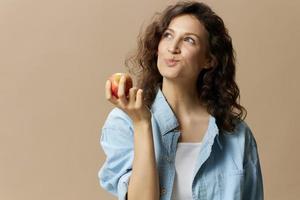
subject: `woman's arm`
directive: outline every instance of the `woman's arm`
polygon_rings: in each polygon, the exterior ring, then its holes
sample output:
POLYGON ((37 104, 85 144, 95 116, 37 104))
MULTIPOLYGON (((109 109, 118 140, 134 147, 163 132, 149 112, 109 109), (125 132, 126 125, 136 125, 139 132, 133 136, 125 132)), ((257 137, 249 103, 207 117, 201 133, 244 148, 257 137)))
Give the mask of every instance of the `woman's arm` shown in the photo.
POLYGON ((245 173, 244 182, 243 186, 244 186, 243 196, 242 200, 264 200, 263 179, 261 169, 260 162, 257 145, 256 141, 254 137, 250 128, 247 129, 248 133, 248 144, 246 148, 244 162, 244 167, 245 173))
POLYGON ((154 146, 152 133, 151 118, 151 113, 149 109, 144 105, 143 95, 143 91, 135 87, 130 88, 128 97, 126 95, 125 90, 126 76, 122 76, 119 83, 118 92, 118 97, 114 97, 111 92, 111 82, 109 81, 106 82, 106 97, 108 101, 109 101, 122 110, 131 118, 133 124, 134 134, 134 158, 133 162, 132 173, 129 180, 128 191, 128 200, 140 200, 142 194, 144 200, 159 200, 159 185, 158 174, 156 166, 154 146))
POLYGON ((132 174, 130 178, 128 192, 128 200, 140 200, 142 194, 144 200, 159 200, 159 181, 158 174, 156 166, 154 146, 153 141, 151 123, 146 121, 143 122, 139 122, 134 124, 134 158, 133 165, 132 174))

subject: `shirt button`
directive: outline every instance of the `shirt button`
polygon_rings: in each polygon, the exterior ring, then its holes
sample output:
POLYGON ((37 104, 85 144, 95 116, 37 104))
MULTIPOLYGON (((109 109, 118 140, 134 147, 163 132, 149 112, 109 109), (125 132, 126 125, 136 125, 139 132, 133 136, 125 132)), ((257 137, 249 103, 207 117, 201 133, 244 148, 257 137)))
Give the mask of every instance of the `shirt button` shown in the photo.
POLYGON ((163 187, 161 190, 160 194, 163 195, 166 193, 166 189, 163 187))
POLYGON ((166 156, 165 159, 166 160, 171 163, 172 161, 172 159, 170 157, 166 156))

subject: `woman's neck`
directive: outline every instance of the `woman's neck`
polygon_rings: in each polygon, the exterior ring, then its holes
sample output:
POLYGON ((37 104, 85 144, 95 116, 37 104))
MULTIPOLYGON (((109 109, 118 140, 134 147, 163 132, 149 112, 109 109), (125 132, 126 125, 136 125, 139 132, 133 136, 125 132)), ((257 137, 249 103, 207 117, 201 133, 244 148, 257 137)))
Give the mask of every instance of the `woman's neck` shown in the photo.
POLYGON ((207 111, 201 103, 196 86, 196 84, 192 84, 190 85, 186 84, 182 84, 176 83, 172 81, 166 80, 164 80, 162 84, 162 91, 173 111, 178 117, 187 115, 187 114, 191 115, 194 113, 198 115, 207 115, 207 111))

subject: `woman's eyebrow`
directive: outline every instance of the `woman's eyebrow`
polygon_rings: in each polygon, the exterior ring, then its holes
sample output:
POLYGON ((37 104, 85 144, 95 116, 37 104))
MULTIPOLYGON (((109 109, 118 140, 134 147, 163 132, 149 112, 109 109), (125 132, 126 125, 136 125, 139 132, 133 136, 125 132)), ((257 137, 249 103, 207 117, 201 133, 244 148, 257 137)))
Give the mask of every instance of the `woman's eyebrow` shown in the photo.
MULTIPOLYGON (((194 33, 189 32, 185 32, 184 35, 193 35, 199 39, 200 41, 201 39, 202 38, 198 35, 194 33)), ((175 31, 173 29, 169 28, 165 29, 168 30, 174 33, 175 31)))

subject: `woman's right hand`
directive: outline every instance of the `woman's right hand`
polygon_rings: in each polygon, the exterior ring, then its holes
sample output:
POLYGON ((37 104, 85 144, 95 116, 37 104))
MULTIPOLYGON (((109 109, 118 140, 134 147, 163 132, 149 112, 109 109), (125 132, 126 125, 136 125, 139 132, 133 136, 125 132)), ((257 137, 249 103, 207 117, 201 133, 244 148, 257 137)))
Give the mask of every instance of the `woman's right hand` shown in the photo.
POLYGON ((125 87, 126 77, 123 75, 120 80, 118 87, 118 98, 113 95, 112 94, 111 86, 112 84, 110 80, 106 81, 105 91, 106 95, 106 99, 116 106, 121 109, 128 114, 128 115, 133 121, 133 123, 148 122, 151 120, 151 113, 147 106, 144 104, 143 97, 143 93, 142 89, 137 89, 139 88, 135 87, 130 88, 128 98, 126 97, 125 92, 125 87))

